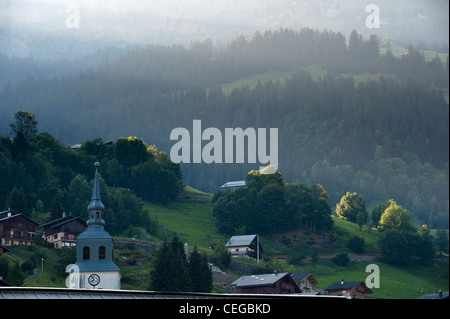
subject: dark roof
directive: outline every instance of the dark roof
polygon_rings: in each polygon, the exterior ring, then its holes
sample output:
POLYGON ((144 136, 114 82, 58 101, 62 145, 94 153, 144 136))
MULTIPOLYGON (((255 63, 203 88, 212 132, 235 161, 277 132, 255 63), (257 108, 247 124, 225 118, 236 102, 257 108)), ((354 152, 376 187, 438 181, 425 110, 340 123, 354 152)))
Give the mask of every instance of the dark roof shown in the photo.
POLYGON ((84 224, 86 224, 86 222, 82 219, 79 217, 75 217, 71 215, 67 215, 67 216, 62 217, 49 222, 41 225, 39 226, 46 228, 53 228, 58 227, 62 225, 66 224, 72 221, 78 221, 84 224))
POLYGON ((309 276, 310 275, 312 274, 310 273, 298 273, 296 274, 291 274, 291 277, 295 280, 302 280, 309 276))
POLYGON ((315 278, 312 274, 313 273, 299 273, 295 274, 291 274, 291 278, 292 277, 294 281, 298 281, 306 279, 307 277, 311 277, 309 279, 312 284, 317 284, 317 280, 315 278))
POLYGON ((339 290, 346 289, 350 289, 362 284, 363 284, 365 288, 366 286, 364 281, 347 281, 349 282, 344 281, 340 281, 330 285, 323 290, 328 291, 339 290))
POLYGON ((11 213, 11 215, 17 215, 19 214, 14 211, 10 209, 8 209, 8 210, 0 212, 0 219, 2 219, 6 217, 8 217, 8 213, 11 213))
POLYGON ((0 222, 10 219, 16 218, 18 217, 22 217, 26 219, 30 222, 38 226, 39 224, 30 218, 26 216, 21 213, 17 213, 11 210, 7 210, 7 211, 0 212, 0 222), (10 217, 9 215, 8 217, 8 213, 11 213, 10 217))

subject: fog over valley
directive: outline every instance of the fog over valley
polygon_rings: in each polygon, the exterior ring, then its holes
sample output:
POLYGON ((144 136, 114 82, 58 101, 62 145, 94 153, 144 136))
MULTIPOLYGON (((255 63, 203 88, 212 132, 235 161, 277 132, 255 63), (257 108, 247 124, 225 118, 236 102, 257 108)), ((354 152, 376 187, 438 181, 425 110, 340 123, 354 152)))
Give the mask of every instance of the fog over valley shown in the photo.
POLYGON ((128 1, 114 0, 77 1, 69 0, 0 0, 0 52, 9 56, 41 58, 45 60, 72 59, 94 53, 99 49, 149 43, 171 45, 175 43, 188 45, 193 40, 203 40, 210 38, 216 44, 224 43, 239 35, 251 36, 256 32, 286 28, 298 30, 304 27, 331 30, 342 33, 346 38, 354 28, 364 36, 376 33, 380 39, 389 37, 393 43, 407 47, 408 44, 448 51, 448 1, 441 0, 427 1, 420 0, 408 1, 390 1, 382 0, 374 2, 379 8, 380 24, 379 28, 367 28, 366 21, 371 12, 366 12, 367 3, 353 0, 279 0, 275 1, 263 0, 160 0, 144 1, 132 0, 128 1))

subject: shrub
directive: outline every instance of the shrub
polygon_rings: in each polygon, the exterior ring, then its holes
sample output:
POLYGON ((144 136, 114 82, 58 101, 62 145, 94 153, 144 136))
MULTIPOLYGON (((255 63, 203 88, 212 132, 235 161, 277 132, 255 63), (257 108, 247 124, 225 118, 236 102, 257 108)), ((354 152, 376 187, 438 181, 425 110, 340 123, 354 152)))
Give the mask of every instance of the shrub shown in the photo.
POLYGON ((350 261, 348 256, 347 253, 339 253, 337 256, 332 259, 332 262, 336 264, 337 265, 345 267, 348 265, 349 261, 350 261))
POLYGON ((358 254, 362 254, 364 251, 364 244, 365 246, 364 238, 361 238, 355 235, 350 238, 347 244, 347 247, 353 252, 358 254))

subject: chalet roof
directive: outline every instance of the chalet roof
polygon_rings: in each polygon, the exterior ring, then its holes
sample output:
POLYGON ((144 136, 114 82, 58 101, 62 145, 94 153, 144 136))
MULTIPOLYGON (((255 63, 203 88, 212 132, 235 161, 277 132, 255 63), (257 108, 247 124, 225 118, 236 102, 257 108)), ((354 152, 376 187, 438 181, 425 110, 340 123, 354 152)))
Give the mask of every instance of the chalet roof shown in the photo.
POLYGON ((243 276, 238 279, 231 284, 232 285, 240 287, 253 286, 270 285, 278 281, 289 274, 290 273, 284 272, 286 273, 281 273, 261 274, 257 275, 243 276))
POLYGON ((243 276, 238 279, 231 284, 232 286, 241 287, 253 287, 270 286, 281 280, 284 280, 292 283, 292 286, 295 290, 295 292, 300 293, 301 291, 300 287, 296 284, 292 278, 289 273, 285 272, 283 273, 279 273, 275 271, 274 273, 245 276, 243 276))
POLYGON ((253 235, 246 235, 232 236, 229 240, 225 246, 228 247, 242 246, 246 246, 250 245, 257 235, 255 234, 251 234, 253 235))
POLYGON ((73 221, 78 221, 84 224, 86 224, 86 222, 82 219, 79 217, 75 217, 71 215, 67 215, 67 216, 62 217, 49 222, 41 225, 39 226, 46 228, 56 228, 63 225, 73 221))
POLYGON ((314 276, 313 277, 312 273, 299 273, 295 274, 291 274, 291 276, 295 282, 296 281, 303 280, 309 277, 309 279, 310 283, 314 285, 318 283, 314 276))
POLYGON ((291 277, 295 280, 302 280, 309 276, 310 275, 312 274, 310 273, 298 273, 296 274, 291 274, 291 277))
POLYGON ((227 247, 240 246, 245 246, 250 245, 253 240, 255 239, 256 235, 242 235, 240 236, 232 236, 229 240, 225 246, 227 247))
POLYGON ((6 221, 6 220, 15 218, 19 217, 23 217, 24 218, 30 222, 38 226, 38 223, 26 216, 21 213, 17 213, 11 210, 7 210, 7 211, 0 212, 0 222, 6 221), (10 214, 8 216, 8 213, 12 213, 10 214))
POLYGON ((246 185, 245 181, 230 181, 232 182, 228 182, 221 186, 220 187, 221 189, 228 188, 235 188, 244 187, 246 185))
POLYGON ((9 216, 7 215, 9 214, 11 216, 17 215, 19 214, 14 211, 10 209, 8 209, 8 210, 0 212, 0 219, 2 219, 9 216))
POLYGON ((350 289, 355 287, 359 285, 362 285, 364 289, 367 289, 368 293, 369 293, 373 292, 366 286, 364 281, 349 281, 347 282, 342 280, 340 281, 335 283, 331 285, 324 289, 326 291, 340 290, 345 289, 350 289))

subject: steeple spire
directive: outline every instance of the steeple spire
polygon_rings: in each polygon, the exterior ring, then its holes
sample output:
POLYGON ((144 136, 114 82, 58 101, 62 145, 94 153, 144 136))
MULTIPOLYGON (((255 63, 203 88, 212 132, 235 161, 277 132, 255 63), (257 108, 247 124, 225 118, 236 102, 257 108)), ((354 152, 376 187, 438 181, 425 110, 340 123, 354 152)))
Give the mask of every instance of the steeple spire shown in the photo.
POLYGON ((91 202, 87 208, 89 217, 87 224, 87 228, 77 237, 76 252, 76 263, 67 270, 70 274, 70 281, 69 288, 83 288, 116 289, 120 289, 120 270, 113 261, 114 255, 114 243, 112 238, 108 232, 104 229, 105 222, 103 219, 103 213, 105 209, 100 197, 100 192, 98 172, 98 168, 100 165, 97 161, 95 164, 95 175, 91 202))
POLYGON ((89 219, 87 222, 87 226, 94 225, 99 225, 104 226, 105 222, 103 219, 103 214, 105 207, 101 200, 100 194, 100 190, 98 176, 98 168, 100 165, 100 163, 95 161, 94 166, 96 167, 95 174, 92 197, 91 201, 87 209, 89 215, 89 219))

